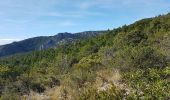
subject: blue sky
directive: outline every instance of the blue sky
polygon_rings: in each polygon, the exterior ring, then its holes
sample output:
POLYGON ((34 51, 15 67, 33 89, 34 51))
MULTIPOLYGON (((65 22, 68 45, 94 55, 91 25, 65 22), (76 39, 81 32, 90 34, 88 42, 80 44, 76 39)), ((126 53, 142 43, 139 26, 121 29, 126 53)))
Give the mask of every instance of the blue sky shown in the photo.
POLYGON ((112 29, 120 26, 125 24, 129 24, 143 18, 157 16, 155 15, 164 14, 170 12, 170 0, 0 0, 0 45, 8 43, 14 41, 16 41, 32 37, 39 36, 55 35, 59 32, 78 32, 92 30, 99 30, 112 29))

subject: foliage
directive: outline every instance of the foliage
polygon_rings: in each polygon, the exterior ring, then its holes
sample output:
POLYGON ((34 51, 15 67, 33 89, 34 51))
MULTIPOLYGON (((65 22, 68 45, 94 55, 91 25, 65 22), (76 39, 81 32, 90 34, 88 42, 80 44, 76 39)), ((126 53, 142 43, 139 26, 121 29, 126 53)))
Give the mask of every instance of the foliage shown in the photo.
MULTIPOLYGON (((62 44, 57 47, 58 48, 39 51, 36 51, 24 54, 15 55, 3 58, 0 58, 0 99, 16 100, 24 95, 30 95, 32 90, 37 93, 45 93, 50 89, 55 89, 57 86, 57 93, 52 95, 56 98, 61 96, 63 99, 78 100, 76 99, 85 100, 96 100, 113 100, 130 99, 128 100, 137 99, 165 99, 165 100, 170 98, 170 86, 169 82, 170 78, 170 51, 169 47, 170 29, 170 16, 169 14, 163 15, 152 18, 145 19, 138 21, 133 24, 129 25, 125 25, 119 28, 113 30, 109 30, 103 34, 98 36, 85 39, 78 40, 69 44, 62 44), (123 89, 115 85, 116 83, 111 80, 111 84, 111 88, 104 91, 99 91, 96 81, 98 78, 102 78, 102 75, 99 77, 98 72, 105 70, 103 69, 108 69, 112 72, 113 69, 119 69, 123 79, 118 80, 119 85, 124 83, 129 86, 123 89), (127 93, 127 89, 129 88, 134 91, 128 94, 127 93)), ((101 79, 101 83, 105 84, 110 83, 110 81, 106 79, 101 79)))

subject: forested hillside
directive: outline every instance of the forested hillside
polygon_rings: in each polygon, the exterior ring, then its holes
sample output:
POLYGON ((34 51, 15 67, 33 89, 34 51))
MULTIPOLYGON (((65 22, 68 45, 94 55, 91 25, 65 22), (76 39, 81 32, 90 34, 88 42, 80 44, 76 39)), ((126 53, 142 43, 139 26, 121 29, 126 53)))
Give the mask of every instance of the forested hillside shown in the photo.
POLYGON ((57 46, 63 44, 72 42, 76 41, 80 39, 85 39, 93 37, 100 35, 100 33, 105 32, 103 31, 84 31, 86 32, 75 33, 75 34, 64 32, 66 33, 58 33, 57 35, 53 36, 42 36, 28 39, 17 42, 13 42, 13 43, 0 46, 0 57, 5 56, 13 55, 15 54, 31 52, 32 51, 43 50, 51 48, 57 48, 57 46))
POLYGON ((130 25, 125 25, 116 29, 110 30, 99 36, 86 39, 82 39, 75 42, 60 45, 56 48, 33 52, 1 58, 0 61, 0 99, 4 100, 27 99, 29 98, 37 100, 100 100, 136 100, 140 99, 149 100, 166 100, 170 99, 170 29, 170 14, 158 16, 153 18, 143 19, 130 25))

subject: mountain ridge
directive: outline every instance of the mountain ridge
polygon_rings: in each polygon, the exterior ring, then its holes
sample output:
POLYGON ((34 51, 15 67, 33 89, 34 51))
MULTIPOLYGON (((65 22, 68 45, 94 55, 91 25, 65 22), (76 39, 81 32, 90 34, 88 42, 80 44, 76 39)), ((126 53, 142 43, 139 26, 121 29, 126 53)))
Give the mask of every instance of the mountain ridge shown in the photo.
POLYGON ((57 35, 51 36, 42 36, 30 38, 20 41, 11 43, 10 44, 2 45, 0 47, 0 57, 5 56, 7 56, 19 53, 24 53, 32 51, 48 49, 49 48, 54 48, 62 43, 64 43, 72 41, 76 41, 78 39, 83 39, 93 37, 99 35, 99 34, 105 32, 103 31, 83 31, 85 32, 74 33, 70 33, 66 32, 62 33, 58 33, 57 35))

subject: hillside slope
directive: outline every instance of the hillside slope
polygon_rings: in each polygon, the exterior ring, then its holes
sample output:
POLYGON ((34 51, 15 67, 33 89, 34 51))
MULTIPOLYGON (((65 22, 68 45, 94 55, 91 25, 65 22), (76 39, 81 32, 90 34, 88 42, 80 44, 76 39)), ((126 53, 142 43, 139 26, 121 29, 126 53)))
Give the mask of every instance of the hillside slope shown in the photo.
POLYGON ((72 43, 59 45, 58 48, 32 52, 27 54, 12 56, 0 59, 0 87, 0 98, 3 100, 7 100, 9 99, 16 100, 20 98, 26 99, 30 98, 35 99, 42 98, 40 99, 47 98, 53 100, 116 100, 125 100, 123 99, 132 100, 168 100, 170 97, 170 31, 170 14, 158 16, 153 18, 143 19, 127 26, 126 25, 116 29, 110 30, 99 36, 80 40, 72 43))
POLYGON ((104 31, 85 31, 87 32, 82 32, 73 34, 69 33, 60 33, 54 36, 38 37, 27 39, 22 41, 16 42, 9 44, 1 46, 0 47, 0 57, 2 56, 6 56, 15 54, 20 53, 24 53, 32 51, 48 49, 48 48, 52 48, 56 47, 62 43, 65 43, 75 41, 78 39, 87 38, 93 37, 98 35, 104 31))

